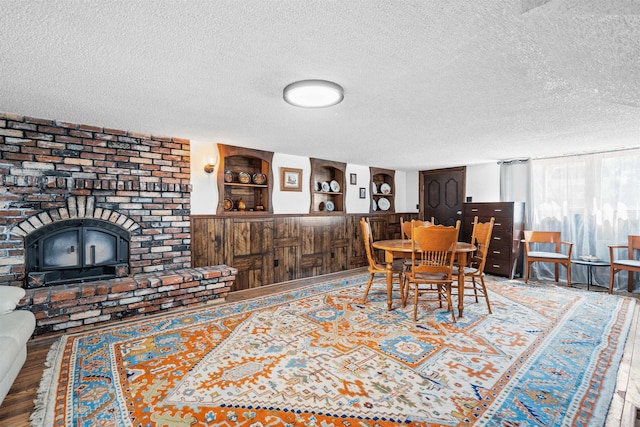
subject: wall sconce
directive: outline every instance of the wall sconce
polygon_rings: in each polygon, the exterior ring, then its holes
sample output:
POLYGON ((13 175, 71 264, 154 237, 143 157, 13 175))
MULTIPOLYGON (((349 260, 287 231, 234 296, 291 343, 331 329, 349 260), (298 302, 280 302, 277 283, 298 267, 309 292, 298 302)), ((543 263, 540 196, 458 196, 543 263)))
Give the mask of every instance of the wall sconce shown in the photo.
POLYGON ((210 173, 214 172, 217 161, 212 157, 211 156, 208 160, 207 164, 205 164, 204 169, 204 170, 206 173, 210 173))

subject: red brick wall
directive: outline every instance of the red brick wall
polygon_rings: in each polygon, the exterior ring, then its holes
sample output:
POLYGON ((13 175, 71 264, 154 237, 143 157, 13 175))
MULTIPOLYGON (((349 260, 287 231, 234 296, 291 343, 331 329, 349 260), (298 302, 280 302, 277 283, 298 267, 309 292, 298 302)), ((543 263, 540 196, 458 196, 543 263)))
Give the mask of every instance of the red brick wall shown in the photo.
POLYGON ((190 268, 190 151, 189 140, 163 137, 104 128, 0 113, 0 285, 24 286, 25 266, 24 236, 52 222, 73 218, 97 218, 117 224, 131 233, 130 250, 130 277, 45 288, 29 289, 19 308, 33 311, 37 319, 36 334, 67 329, 176 307, 187 306, 226 296, 238 270, 225 266, 190 268))
MULTIPOLYGON (((131 246, 130 269, 131 274, 162 271, 190 267, 190 174, 189 141, 184 139, 168 138, 104 128, 0 113, 0 284, 22 285, 24 277, 24 236, 51 218, 73 217, 74 206, 91 203, 93 217, 96 209, 114 223, 125 218, 133 221, 131 246)), ((83 215, 85 211, 75 210, 75 217, 83 215)))

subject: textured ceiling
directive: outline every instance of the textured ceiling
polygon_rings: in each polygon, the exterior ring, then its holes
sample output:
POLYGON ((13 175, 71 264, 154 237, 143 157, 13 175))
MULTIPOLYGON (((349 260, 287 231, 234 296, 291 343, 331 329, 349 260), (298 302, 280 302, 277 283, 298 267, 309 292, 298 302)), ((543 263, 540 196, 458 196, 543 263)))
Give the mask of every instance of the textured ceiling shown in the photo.
POLYGON ((387 0, 139 1, 0 1, 0 111, 120 129, 263 149, 278 152, 404 170, 417 170, 489 162, 502 159, 549 156, 640 145, 640 0, 459 0, 391 1, 387 0), (332 80, 345 87, 345 101, 329 109, 300 109, 284 103, 281 90, 292 81, 312 78, 332 80))

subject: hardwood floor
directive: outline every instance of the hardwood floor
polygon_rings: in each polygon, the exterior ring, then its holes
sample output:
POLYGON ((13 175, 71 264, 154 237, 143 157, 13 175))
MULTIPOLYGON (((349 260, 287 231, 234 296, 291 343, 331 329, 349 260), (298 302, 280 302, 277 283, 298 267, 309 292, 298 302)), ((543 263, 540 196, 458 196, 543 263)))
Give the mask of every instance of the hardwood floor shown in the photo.
MULTIPOLYGON (((63 334, 57 333, 35 338, 28 345, 28 353, 26 362, 7 396, 0 406, 0 426, 13 427, 31 427, 29 420, 30 415, 34 408, 34 404, 42 375, 45 368, 45 362, 50 346, 63 334)), ((640 324, 637 308, 633 323, 626 345, 619 373, 616 390, 607 422, 606 427, 629 427, 635 425, 628 422, 635 422, 636 412, 635 405, 640 399, 640 324)), ((312 278, 301 279, 263 287, 234 292, 227 297, 226 302, 233 302, 273 293, 280 292, 331 279, 336 279, 349 276, 357 272, 367 272, 364 268, 312 278)), ((89 328, 77 329, 72 332, 99 328, 89 328)), ((186 309, 171 310, 171 313, 177 313, 186 309)), ((130 317, 131 320, 143 318, 141 317, 130 317)), ((631 296, 638 298, 638 293, 631 296)))

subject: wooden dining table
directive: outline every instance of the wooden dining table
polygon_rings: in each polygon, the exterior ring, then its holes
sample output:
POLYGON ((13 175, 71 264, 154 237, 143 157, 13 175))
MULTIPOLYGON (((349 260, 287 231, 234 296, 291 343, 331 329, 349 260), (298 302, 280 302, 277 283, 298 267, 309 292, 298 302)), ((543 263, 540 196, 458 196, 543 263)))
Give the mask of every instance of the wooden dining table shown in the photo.
MULTIPOLYGON (((386 277, 387 297, 388 311, 392 310, 392 294, 393 260, 399 258, 406 258, 406 254, 410 254, 415 248, 414 243, 408 239, 394 239, 390 240, 383 240, 374 242, 372 247, 385 251, 386 277)), ((468 254, 476 250, 476 246, 466 242, 457 242, 456 249, 456 258, 458 265, 463 266, 467 264, 467 260, 468 254)), ((460 267, 458 278, 458 306, 459 316, 463 316, 464 304, 464 269, 460 267)))

